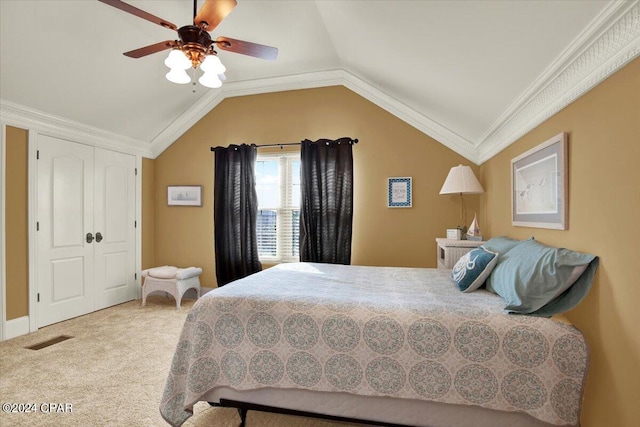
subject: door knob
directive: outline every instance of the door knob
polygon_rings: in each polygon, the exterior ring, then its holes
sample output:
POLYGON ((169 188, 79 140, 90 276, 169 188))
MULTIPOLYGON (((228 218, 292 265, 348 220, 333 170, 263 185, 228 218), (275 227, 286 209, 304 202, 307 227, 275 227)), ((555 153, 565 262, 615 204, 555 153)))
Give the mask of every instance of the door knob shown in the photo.
POLYGON ((91 234, 93 233, 87 233, 86 236, 86 242, 91 244, 94 239, 93 235, 91 234))
POLYGON ((103 239, 103 237, 100 232, 97 232, 95 238, 98 243, 102 241, 103 239))

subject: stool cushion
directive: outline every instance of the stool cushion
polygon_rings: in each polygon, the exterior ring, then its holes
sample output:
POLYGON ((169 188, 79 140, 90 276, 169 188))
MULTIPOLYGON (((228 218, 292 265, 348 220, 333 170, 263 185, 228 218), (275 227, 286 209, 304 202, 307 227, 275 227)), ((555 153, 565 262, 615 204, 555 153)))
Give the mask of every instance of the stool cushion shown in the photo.
POLYGON ((202 269, 197 267, 187 267, 189 268, 179 269, 178 270, 176 274, 176 279, 181 280, 187 279, 191 277, 198 276, 202 273, 202 269))
POLYGON ((171 279, 175 278, 178 271, 178 268, 174 266, 170 266, 166 266, 158 267, 147 270, 147 274, 152 277, 163 279, 171 279))
POLYGON ((202 272, 202 268, 196 267, 178 268, 174 266, 161 266, 163 267, 158 267, 144 270, 141 272, 143 277, 151 277, 161 279, 171 279, 184 280, 192 277, 199 276, 202 272))

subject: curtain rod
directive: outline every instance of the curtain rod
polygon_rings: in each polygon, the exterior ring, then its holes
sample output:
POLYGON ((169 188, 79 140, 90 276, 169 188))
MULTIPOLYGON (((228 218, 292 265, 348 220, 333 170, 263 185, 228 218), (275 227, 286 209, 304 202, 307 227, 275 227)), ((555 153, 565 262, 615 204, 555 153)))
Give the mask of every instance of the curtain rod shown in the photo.
MULTIPOLYGON (((298 142, 296 143, 284 143, 270 144, 256 145, 256 148, 275 147, 291 146, 296 145, 301 145, 302 143, 303 142, 298 142)), ((358 143, 358 139, 352 139, 348 138, 348 143, 352 144, 356 144, 358 143)), ((218 146, 214 147, 209 147, 212 152, 219 148, 227 148, 229 147, 218 146)), ((338 140, 343 140, 347 138, 341 138, 338 140)))

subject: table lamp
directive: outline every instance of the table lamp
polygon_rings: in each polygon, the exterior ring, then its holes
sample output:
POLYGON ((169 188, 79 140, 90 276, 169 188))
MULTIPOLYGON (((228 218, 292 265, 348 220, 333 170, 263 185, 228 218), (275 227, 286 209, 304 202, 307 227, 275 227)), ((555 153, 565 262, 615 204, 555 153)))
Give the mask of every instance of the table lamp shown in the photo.
POLYGON ((478 194, 484 192, 483 188, 476 177, 472 170, 469 166, 464 166, 460 164, 460 165, 452 167, 441 189, 439 194, 460 194, 461 204, 461 226, 459 226, 463 235, 466 231, 466 213, 463 195, 466 194, 478 194))

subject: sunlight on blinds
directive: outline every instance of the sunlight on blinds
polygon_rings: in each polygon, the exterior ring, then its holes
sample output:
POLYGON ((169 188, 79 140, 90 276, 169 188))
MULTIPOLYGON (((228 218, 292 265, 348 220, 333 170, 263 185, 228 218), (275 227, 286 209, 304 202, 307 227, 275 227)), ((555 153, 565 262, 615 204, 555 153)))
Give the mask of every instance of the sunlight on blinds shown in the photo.
POLYGON ((259 155, 256 164, 256 189, 258 196, 258 215, 257 224, 258 248, 260 259, 269 262, 294 262, 299 260, 299 228, 300 206, 300 164, 299 153, 291 154, 259 155))

